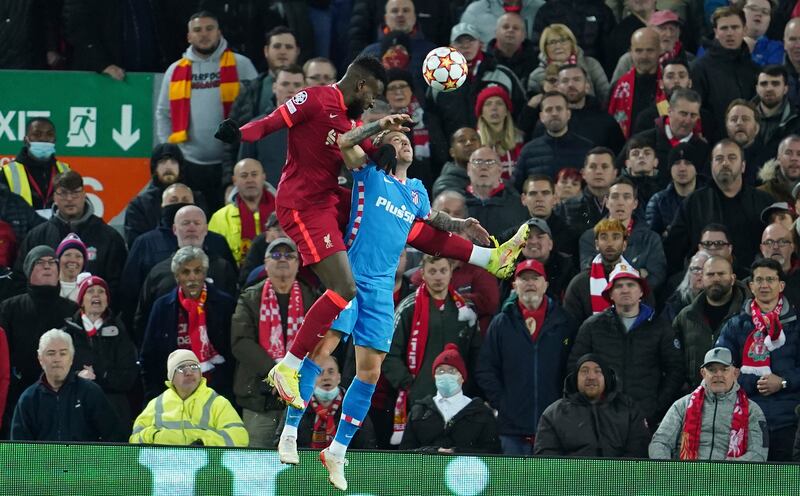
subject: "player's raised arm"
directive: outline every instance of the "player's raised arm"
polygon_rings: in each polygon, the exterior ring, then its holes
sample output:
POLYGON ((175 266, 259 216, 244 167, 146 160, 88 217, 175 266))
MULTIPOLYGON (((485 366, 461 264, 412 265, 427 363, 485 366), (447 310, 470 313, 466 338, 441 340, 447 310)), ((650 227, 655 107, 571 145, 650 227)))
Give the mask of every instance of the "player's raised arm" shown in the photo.
POLYGON ((463 234, 467 236, 476 242, 483 245, 488 245, 491 240, 487 231, 480 225, 479 221, 473 218, 459 219, 454 218, 442 211, 436 210, 432 210, 430 216, 427 221, 430 225, 444 231, 448 231, 463 234))
POLYGON ((407 132, 411 129, 403 125, 411 120, 407 114, 394 114, 381 118, 381 119, 358 127, 350 131, 339 136, 337 142, 341 151, 345 164, 348 169, 353 169, 363 166, 367 159, 366 152, 358 145, 365 140, 383 131, 394 131, 407 132))

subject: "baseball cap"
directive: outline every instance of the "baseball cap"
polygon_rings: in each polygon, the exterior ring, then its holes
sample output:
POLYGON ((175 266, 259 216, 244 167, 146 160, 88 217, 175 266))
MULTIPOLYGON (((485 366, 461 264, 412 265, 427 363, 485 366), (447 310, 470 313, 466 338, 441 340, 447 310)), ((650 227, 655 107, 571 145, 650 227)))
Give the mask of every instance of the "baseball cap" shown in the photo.
POLYGON ((648 26, 654 27, 663 25, 671 22, 673 23, 682 24, 680 19, 677 14, 669 10, 660 10, 652 13, 648 22, 648 26))
POLYGON ((533 217, 527 221, 530 228, 535 228, 539 229, 543 233, 549 235, 552 239, 552 232, 549 226, 545 220, 537 217, 533 217))
POLYGON ((723 347, 715 347, 710 350, 705 354, 704 361, 702 368, 704 368, 709 365, 713 363, 719 363, 728 366, 733 366, 731 351, 727 348, 723 347))
MULTIPOLYGON (((762 210, 760 217, 761 221, 765 224, 767 224, 770 215, 775 212, 789 212, 789 206, 787 202, 775 202, 762 210)), ((797 187, 795 185, 795 190, 797 187)))
POLYGON ((521 273, 529 270, 533 271, 546 278, 546 271, 542 263, 534 259, 528 259, 523 261, 518 264, 515 270, 514 276, 517 277, 521 273))
POLYGON ((480 33, 479 29, 475 26, 471 24, 467 23, 458 23, 451 29, 451 33, 450 38, 451 43, 455 42, 458 38, 464 35, 467 35, 475 39, 480 39, 480 33))
POLYGON ((287 246, 293 251, 297 251, 296 245, 291 239, 284 237, 280 237, 272 241, 267 247, 266 252, 268 254, 272 253, 277 247, 282 246, 287 246))

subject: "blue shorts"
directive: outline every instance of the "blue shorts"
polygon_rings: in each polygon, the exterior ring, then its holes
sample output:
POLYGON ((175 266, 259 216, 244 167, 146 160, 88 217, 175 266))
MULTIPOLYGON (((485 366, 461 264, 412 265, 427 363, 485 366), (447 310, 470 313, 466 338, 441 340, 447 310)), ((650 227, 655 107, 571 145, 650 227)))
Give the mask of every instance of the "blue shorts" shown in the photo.
POLYGON ((388 352, 391 345, 394 328, 394 309, 393 288, 358 282, 358 276, 356 279, 357 295, 337 317, 330 328, 341 333, 345 342, 352 335, 355 345, 371 348, 383 352, 388 352))

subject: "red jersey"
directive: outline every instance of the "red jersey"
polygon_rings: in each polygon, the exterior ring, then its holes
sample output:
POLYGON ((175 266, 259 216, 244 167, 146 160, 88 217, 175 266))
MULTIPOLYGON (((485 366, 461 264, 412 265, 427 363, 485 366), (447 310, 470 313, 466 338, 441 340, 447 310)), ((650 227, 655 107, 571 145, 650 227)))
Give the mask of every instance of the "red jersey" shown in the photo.
POLYGON ((280 207, 301 210, 316 206, 336 204, 338 197, 338 178, 343 162, 337 142, 338 136, 354 128, 357 123, 347 117, 347 110, 342 93, 336 85, 305 88, 269 115, 259 120, 251 122, 241 128, 243 142, 253 142, 278 129, 288 127, 288 144, 286 161, 277 190, 276 203, 280 207))

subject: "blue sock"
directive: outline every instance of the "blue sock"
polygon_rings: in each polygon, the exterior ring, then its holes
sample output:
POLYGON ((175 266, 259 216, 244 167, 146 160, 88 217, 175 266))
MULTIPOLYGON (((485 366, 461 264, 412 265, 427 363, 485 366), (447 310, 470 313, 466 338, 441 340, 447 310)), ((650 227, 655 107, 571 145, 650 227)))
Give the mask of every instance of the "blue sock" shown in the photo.
POLYGON ((363 382, 356 377, 353 380, 344 397, 342 405, 342 413, 334 440, 331 446, 330 451, 337 456, 343 456, 344 452, 366 416, 370 407, 371 399, 377 385, 363 382))
MULTIPOLYGON (((317 378, 321 372, 321 368, 307 356, 303 361, 299 370, 299 391, 301 397, 307 405, 313 394, 315 383, 317 378)), ((286 425, 297 428, 299 425, 305 410, 302 410, 289 406, 286 415, 286 425)))

